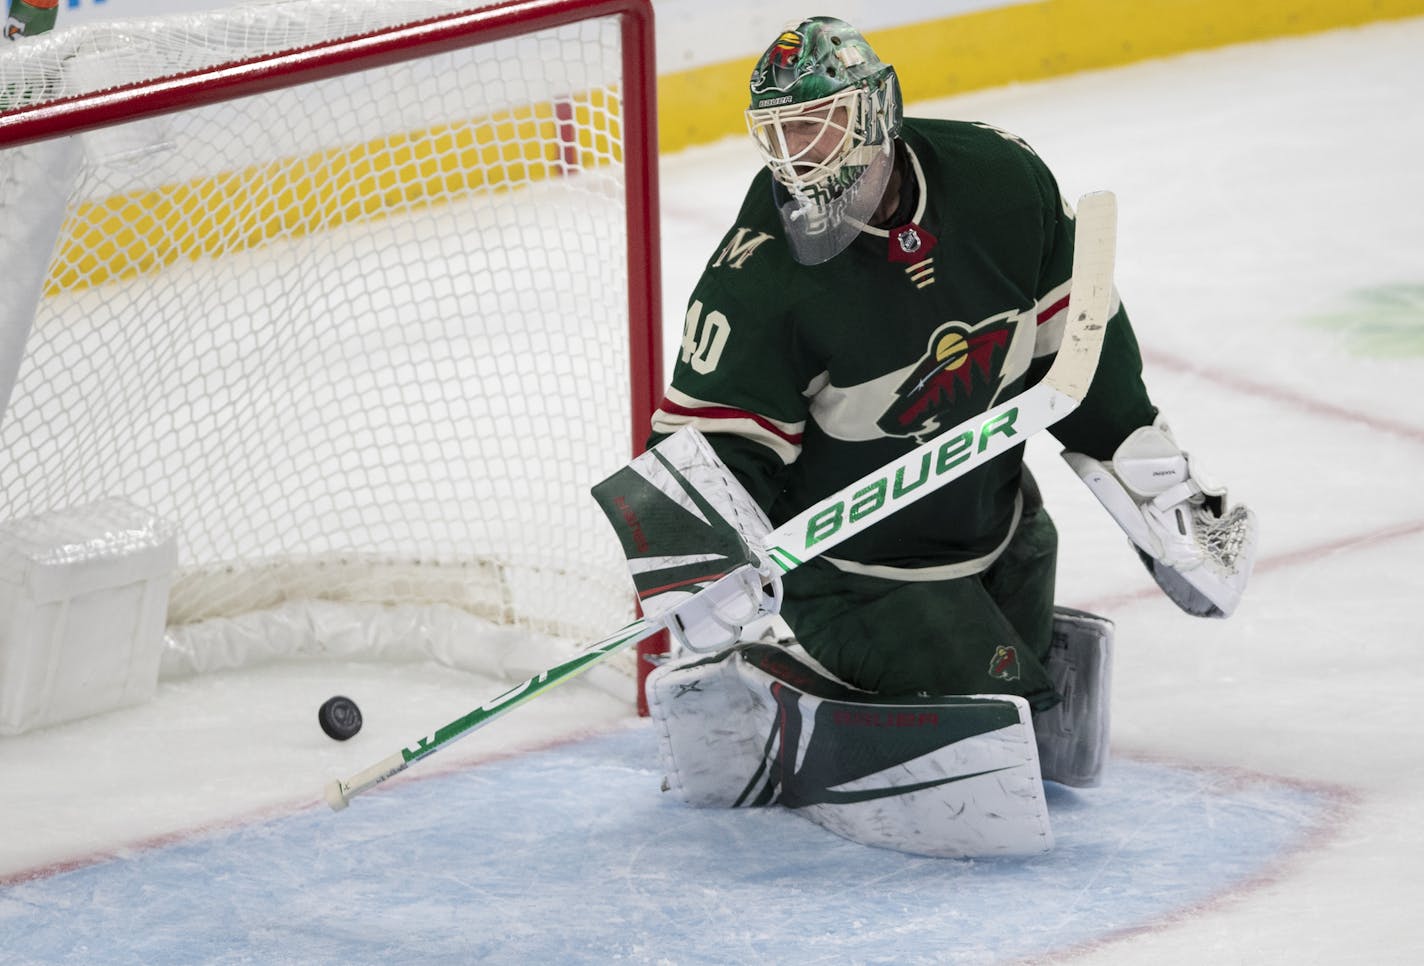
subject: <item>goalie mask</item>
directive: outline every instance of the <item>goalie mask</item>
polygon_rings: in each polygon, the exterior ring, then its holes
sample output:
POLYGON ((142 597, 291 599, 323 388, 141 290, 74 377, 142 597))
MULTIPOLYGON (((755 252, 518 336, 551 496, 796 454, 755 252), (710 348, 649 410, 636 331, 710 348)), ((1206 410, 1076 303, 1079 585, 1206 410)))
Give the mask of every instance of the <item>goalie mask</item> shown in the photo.
POLYGON ((750 78, 751 104, 746 113, 749 130, 772 174, 774 196, 793 256, 803 264, 820 264, 845 250, 879 207, 893 168, 894 141, 902 123, 902 105, 895 69, 881 61, 859 32, 844 22, 830 17, 813 17, 782 33, 760 58, 750 78))

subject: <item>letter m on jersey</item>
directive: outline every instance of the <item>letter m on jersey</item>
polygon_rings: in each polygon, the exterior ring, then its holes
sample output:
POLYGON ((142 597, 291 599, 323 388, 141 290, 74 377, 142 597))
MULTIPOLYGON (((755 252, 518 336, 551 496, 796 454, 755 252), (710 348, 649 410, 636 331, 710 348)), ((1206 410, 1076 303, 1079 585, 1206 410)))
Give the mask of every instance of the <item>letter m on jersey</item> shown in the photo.
POLYGON ((738 227, 712 264, 712 268, 729 267, 735 269, 740 269, 760 245, 771 239, 772 235, 762 232, 752 233, 750 229, 738 227))

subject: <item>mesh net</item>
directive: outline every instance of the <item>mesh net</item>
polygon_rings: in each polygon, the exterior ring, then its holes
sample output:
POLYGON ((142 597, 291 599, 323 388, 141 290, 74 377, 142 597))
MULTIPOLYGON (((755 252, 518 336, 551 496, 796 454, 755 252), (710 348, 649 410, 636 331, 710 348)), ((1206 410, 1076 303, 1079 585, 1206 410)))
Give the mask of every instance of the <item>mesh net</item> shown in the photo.
POLYGON ((1249 549, 1253 530, 1250 513, 1246 507, 1237 505, 1220 518, 1203 508, 1195 513, 1197 530, 1207 561, 1223 574, 1236 575, 1244 563, 1243 554, 1249 549))
MULTIPOLYGON (((178 530, 181 571, 170 602, 172 624, 265 608, 289 598, 447 602, 490 618, 576 637, 600 636, 630 616, 631 600, 619 550, 588 496, 588 486, 626 460, 631 448, 623 126, 618 22, 599 19, 25 147, 0 150, 0 259, 22 267, 29 254, 8 227, 24 220, 6 207, 33 195, 77 157, 59 240, 44 275, 42 301, 32 320, 0 319, 0 328, 30 327, 0 431, 0 520, 118 497, 150 509, 178 530)), ((34 38, 0 55, 0 109, 285 50, 469 7, 436 1, 258 3, 219 14, 100 25, 34 38)))

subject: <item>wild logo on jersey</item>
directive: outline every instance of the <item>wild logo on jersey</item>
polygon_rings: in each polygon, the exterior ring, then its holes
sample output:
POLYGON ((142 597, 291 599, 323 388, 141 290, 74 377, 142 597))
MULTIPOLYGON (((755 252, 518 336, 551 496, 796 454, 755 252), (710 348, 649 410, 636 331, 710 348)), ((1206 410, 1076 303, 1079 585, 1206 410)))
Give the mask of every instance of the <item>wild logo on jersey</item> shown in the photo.
POLYGON ((930 437, 941 427, 959 422, 969 412, 981 412, 990 407, 1001 382, 1001 369, 1019 318, 1016 312, 993 317, 974 327, 962 322, 949 322, 937 329, 930 339, 926 354, 896 390, 896 398, 876 424, 889 435, 913 437, 921 441, 930 437))
POLYGON ((987 672, 990 677, 1007 681, 1017 681, 1020 677, 1019 661, 1015 646, 1009 645, 999 645, 993 655, 987 672))

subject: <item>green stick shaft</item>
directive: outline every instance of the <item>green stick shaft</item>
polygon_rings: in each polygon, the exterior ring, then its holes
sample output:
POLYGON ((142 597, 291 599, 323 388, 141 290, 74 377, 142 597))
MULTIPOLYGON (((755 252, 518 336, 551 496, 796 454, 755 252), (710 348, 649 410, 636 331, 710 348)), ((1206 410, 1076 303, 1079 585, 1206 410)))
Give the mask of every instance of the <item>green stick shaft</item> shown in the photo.
POLYGON ((766 536, 767 555, 785 572, 821 554, 881 520, 1026 441, 1032 435, 1065 417, 1080 401, 1043 382, 935 438, 799 513, 766 536))
POLYGON ((365 792, 454 741, 479 729, 533 698, 577 676, 609 656, 631 646, 661 630, 661 626, 639 618, 607 637, 584 648, 575 656, 520 683, 457 719, 344 781, 338 780, 330 782, 325 791, 326 802, 335 810, 343 809, 353 797, 365 792))

